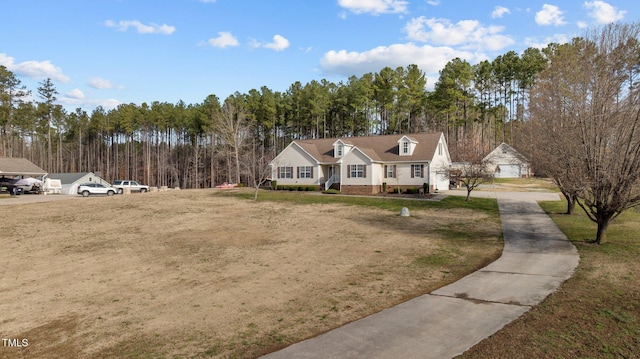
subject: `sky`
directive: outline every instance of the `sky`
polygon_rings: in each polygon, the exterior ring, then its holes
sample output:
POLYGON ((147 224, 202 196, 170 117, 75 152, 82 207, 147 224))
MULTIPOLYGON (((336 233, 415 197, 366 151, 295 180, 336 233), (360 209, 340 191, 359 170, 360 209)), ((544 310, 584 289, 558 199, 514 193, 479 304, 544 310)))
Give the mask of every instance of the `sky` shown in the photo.
POLYGON ((448 61, 458 57, 473 64, 494 58, 512 50, 520 54, 528 47, 545 47, 549 42, 564 43, 587 30, 615 21, 636 22, 640 16, 636 0, 529 1, 502 0, 127 0, 0 0, 0 8, 3 14, 0 24, 0 64, 11 70, 32 93, 33 99, 38 101, 37 88, 44 79, 51 78, 58 92, 57 102, 70 111, 79 108, 91 113, 98 105, 110 109, 124 103, 163 102, 197 104, 213 93, 222 101, 234 92, 245 93, 265 86, 274 91, 284 92, 297 81, 303 84, 324 79, 336 83, 387 67, 396 68, 416 64, 427 76, 427 87, 432 89, 438 78, 438 73, 448 61))

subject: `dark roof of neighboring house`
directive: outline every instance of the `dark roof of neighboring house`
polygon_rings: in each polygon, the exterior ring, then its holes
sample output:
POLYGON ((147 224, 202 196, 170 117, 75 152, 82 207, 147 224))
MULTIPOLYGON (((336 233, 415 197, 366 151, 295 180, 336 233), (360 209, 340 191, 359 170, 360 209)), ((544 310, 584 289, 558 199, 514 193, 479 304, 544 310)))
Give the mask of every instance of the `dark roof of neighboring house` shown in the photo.
POLYGON ((94 174, 91 172, 81 172, 77 173, 51 173, 46 177, 54 179, 59 179, 61 182, 61 184, 71 184, 77 181, 83 177, 89 174, 94 174))
POLYGON ((333 152, 334 148, 333 145, 338 139, 346 144, 355 146, 374 161, 386 162, 401 161, 431 161, 436 151, 438 143, 441 137, 441 132, 434 133, 417 133, 405 135, 401 134, 358 137, 349 137, 308 140, 295 140, 294 142, 321 163, 334 163, 340 160, 340 158, 335 158, 333 152), (412 155, 404 156, 399 156, 399 148, 398 141, 404 136, 417 143, 412 155))
POLYGON ((47 172, 30 161, 25 158, 20 158, 0 157, 0 176, 4 175, 15 176, 21 175, 36 176, 41 176, 46 174, 47 172))

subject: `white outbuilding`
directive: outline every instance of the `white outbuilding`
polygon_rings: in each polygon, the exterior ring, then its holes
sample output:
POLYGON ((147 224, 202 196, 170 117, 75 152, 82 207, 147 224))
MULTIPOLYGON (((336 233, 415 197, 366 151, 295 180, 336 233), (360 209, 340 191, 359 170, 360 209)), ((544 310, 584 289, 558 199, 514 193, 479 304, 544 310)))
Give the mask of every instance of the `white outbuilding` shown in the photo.
POLYGON ((53 179, 57 179, 61 181, 62 187, 61 193, 64 194, 75 195, 77 190, 78 186, 84 183, 100 183, 110 187, 110 184, 99 176, 92 172, 80 172, 78 173, 51 173, 46 177, 53 179))
POLYGON ((531 168, 528 160, 511 146, 503 142, 485 157, 483 160, 494 173, 494 178, 514 178, 531 177, 531 168))

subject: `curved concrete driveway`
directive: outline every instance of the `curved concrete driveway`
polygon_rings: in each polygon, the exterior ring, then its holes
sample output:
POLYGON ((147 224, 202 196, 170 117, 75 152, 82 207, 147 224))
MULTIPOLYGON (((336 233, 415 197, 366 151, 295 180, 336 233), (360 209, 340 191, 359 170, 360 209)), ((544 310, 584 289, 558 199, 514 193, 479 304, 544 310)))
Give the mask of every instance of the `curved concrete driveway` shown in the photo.
MULTIPOLYGON (((512 192, 473 192, 474 197, 497 197, 503 227, 505 243, 502 256, 491 264, 447 286, 326 333, 263 357, 268 359, 291 358, 450 358, 460 354, 520 316, 557 289, 562 282, 571 277, 579 261, 577 250, 538 205, 536 200, 559 200, 559 195, 552 193, 512 192)), ((462 194, 456 191, 449 191, 451 195, 462 194)))

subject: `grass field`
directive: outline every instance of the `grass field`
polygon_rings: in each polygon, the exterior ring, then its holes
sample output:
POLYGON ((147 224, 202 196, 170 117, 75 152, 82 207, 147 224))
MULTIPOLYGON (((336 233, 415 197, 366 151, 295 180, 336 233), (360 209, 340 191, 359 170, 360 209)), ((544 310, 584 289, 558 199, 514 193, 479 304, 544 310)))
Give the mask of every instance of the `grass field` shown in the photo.
POLYGON ((464 354, 461 358, 640 358, 640 211, 636 209, 629 210, 615 221, 609 228, 608 243, 597 245, 589 243, 595 236, 596 227, 579 208, 574 215, 561 214, 566 210, 566 202, 549 202, 541 204, 579 250, 581 261, 573 277, 563 284, 559 290, 518 320, 510 324, 490 338, 485 340, 464 354))
MULTIPOLYGON (((258 203, 252 201, 252 192, 203 190, 87 199, 19 206, 20 212, 3 208, 6 223, 0 241, 0 336, 29 340, 28 348, 0 348, 0 358, 117 357, 187 357, 252 358, 444 285, 481 266, 499 254, 502 245, 495 200, 450 198, 442 202, 334 196, 292 192, 261 192, 258 203), (412 209, 411 219, 397 216, 401 206, 412 209), (105 220, 99 227, 89 223, 96 220, 105 220)), ((608 244, 591 245, 596 226, 578 210, 573 216, 564 215, 565 202, 550 202, 541 204, 579 250, 581 262, 574 275, 540 305, 464 354, 462 358, 640 358, 640 281, 638 273, 640 253, 640 210, 629 210, 609 227, 608 244)), ((545 183, 526 184, 504 180, 502 187, 546 187, 545 183)))
POLYGON ((496 200, 478 199, 468 203, 462 198, 449 198, 441 202, 350 197, 286 192, 263 192, 255 203, 250 189, 226 191, 188 190, 2 206, 4 226, 0 240, 0 335, 5 338, 28 341, 28 347, 0 347, 0 358, 253 358, 399 303, 447 284, 481 267, 499 256, 503 247, 496 200), (409 207, 412 217, 399 217, 400 207, 409 207))

